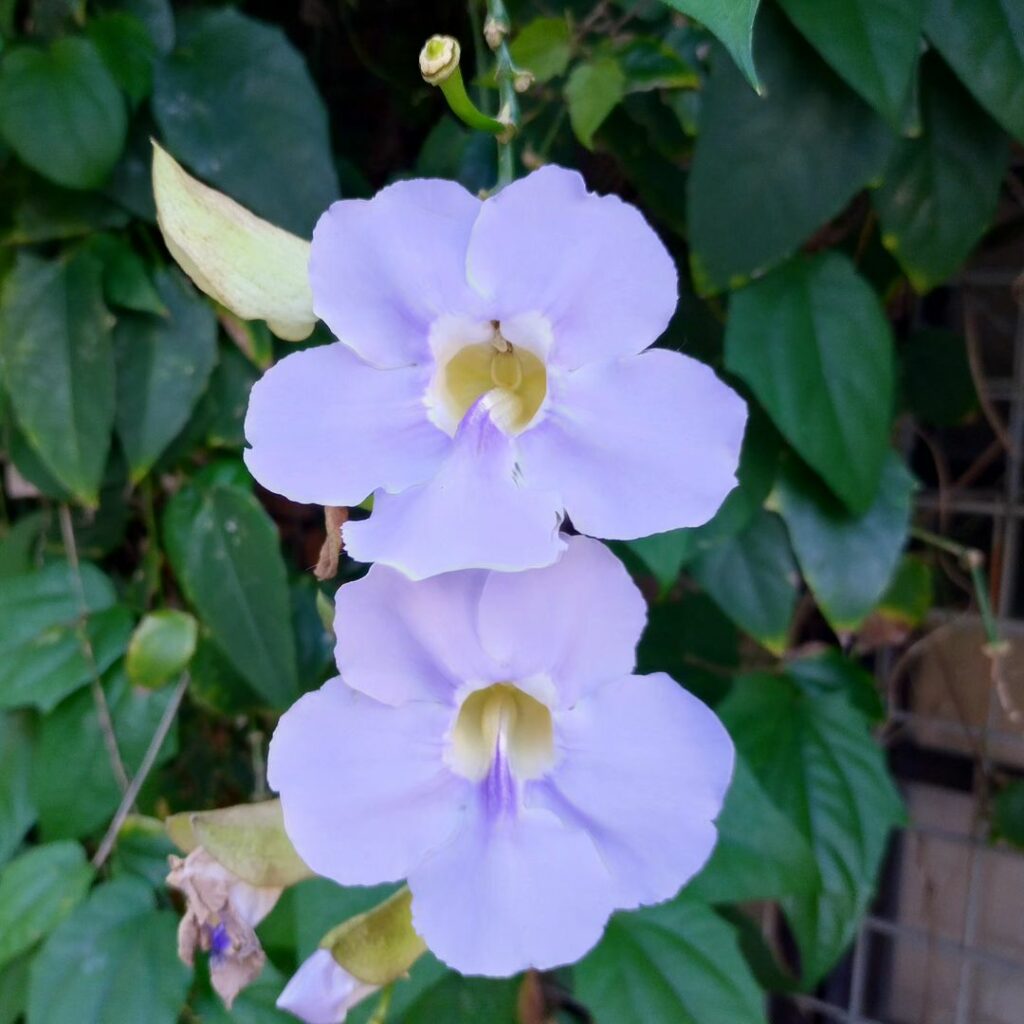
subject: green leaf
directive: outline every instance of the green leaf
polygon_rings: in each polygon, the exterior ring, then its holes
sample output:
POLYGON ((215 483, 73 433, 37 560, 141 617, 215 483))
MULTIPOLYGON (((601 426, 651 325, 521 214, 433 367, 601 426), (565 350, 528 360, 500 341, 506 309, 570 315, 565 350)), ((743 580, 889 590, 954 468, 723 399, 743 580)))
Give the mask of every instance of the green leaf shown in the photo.
POLYGON ((733 779, 722 810, 717 820, 718 840, 708 864, 687 887, 686 894, 707 902, 728 904, 775 899, 791 894, 812 895, 820 888, 820 875, 808 842, 792 822, 775 806, 742 758, 737 758, 733 779))
POLYGON ((589 149, 593 148, 593 135, 625 95, 626 79, 622 69, 614 59, 603 58, 592 62, 578 64, 571 73, 566 84, 565 93, 571 126, 578 140, 589 149))
POLYGON ((177 914, 153 909, 153 895, 148 885, 140 880, 123 878, 98 886, 86 901, 52 933, 32 965, 27 1024, 103 1024, 144 1021, 148 1024, 176 1024, 188 993, 190 972, 176 957, 177 914))
POLYGON ((173 497, 164 514, 164 534, 169 557, 188 598, 235 668, 273 707, 286 707, 299 693, 285 568, 274 523, 253 496, 233 486, 215 484, 204 488, 189 485, 173 497))
POLYGON ((686 688, 708 703, 713 704, 728 690, 728 683, 739 661, 737 629, 705 593, 683 592, 680 600, 660 602, 650 609, 648 623, 638 648, 638 671, 642 673, 665 671, 684 684, 686 688))
POLYGON ((293 895, 292 905, 295 922, 296 955, 302 961, 315 951, 326 934, 339 924, 378 905, 394 893, 398 886, 394 884, 343 887, 325 878, 316 877, 299 882, 291 891, 293 895))
POLYGON ((1018 0, 931 0, 925 28, 928 37, 978 101, 1010 134, 1024 142, 1024 9, 1018 0))
POLYGON ((114 363, 110 337, 110 316, 103 303, 100 262, 86 252, 67 259, 47 261, 20 252, 13 272, 5 279, 0 317, 0 347, 7 388, 15 415, 29 443, 56 478, 86 504, 96 505, 109 447, 114 414, 114 363))
POLYGON ((88 244, 103 263, 103 287, 107 302, 112 306, 139 312, 149 313, 163 317, 170 316, 169 311, 156 289, 143 262, 127 242, 111 234, 96 234, 89 239, 88 244))
POLYGON ((38 565, 43 538, 49 522, 49 514, 41 510, 22 515, 5 530, 0 526, 0 579, 27 573, 38 565))
POLYGON ((99 193, 62 188, 33 175, 26 175, 26 180, 13 207, 13 223, 0 237, 4 245, 21 245, 72 238, 98 230, 125 227, 130 219, 127 212, 99 193))
POLYGON ((34 847, 9 863, 0 872, 0 967, 4 966, 51 932, 74 908, 84 897, 92 881, 93 871, 79 845, 71 841, 34 847))
POLYGON ((808 987, 815 985, 839 958, 856 933, 860 918, 870 903, 891 827, 903 821, 901 802, 863 716, 841 695, 813 696, 786 677, 760 674, 737 679, 730 694, 718 709, 741 754, 772 799, 811 844, 822 878, 822 891, 807 896, 787 895, 782 902, 800 944, 803 982, 808 987))
POLYGON ((735 930, 704 904, 685 893, 670 902, 628 914, 618 913, 612 918, 599 945, 578 964, 574 971, 576 994, 586 1005, 598 1024, 765 1024, 763 995, 739 951, 735 930))
POLYGON ((90 18, 87 24, 87 33, 115 80, 136 106, 149 95, 153 82, 153 69, 157 53, 156 45, 143 23, 136 16, 121 12, 111 12, 90 18))
MULTIPOLYGON (((427 953, 413 966, 408 980, 400 980, 396 985, 389 1015, 402 1024, 436 1024, 440 1021, 485 1021, 489 1024, 515 1024, 520 1019, 517 1013, 518 979, 496 979, 462 976, 444 966, 427 953)), ((371 998, 367 1005, 371 1007, 375 1004, 371 998)))
POLYGON ((143 314, 127 314, 119 320, 113 336, 117 365, 117 431, 128 459, 133 481, 142 479, 188 420, 205 389, 217 359, 217 326, 215 314, 207 301, 175 270, 163 269, 156 276, 156 290, 169 311, 167 319, 143 314))
POLYGON ((22 1021, 27 999, 31 954, 26 954, 0 969, 0 991, 5 997, 0 1003, 0 1024, 18 1024, 22 1021))
POLYGON ((728 60, 716 59, 701 108, 699 131, 688 188, 692 272, 699 291, 706 294, 737 286, 759 275, 795 251, 811 233, 842 211, 860 189, 880 176, 892 144, 892 132, 860 98, 853 94, 780 16, 768 8, 759 20, 757 61, 767 90, 764 98, 753 94, 728 60))
POLYGON ((914 333, 903 346, 900 353, 902 365, 901 379, 906 408, 922 422, 937 426, 955 426, 961 424, 979 409, 979 401, 963 336, 951 331, 924 328, 914 333))
POLYGON ((904 121, 921 46, 920 38, 928 0, 848 0, 836 5, 826 5, 814 0, 782 0, 782 6, 789 18, 839 75, 899 131, 904 121))
POLYGON ((124 101, 116 83, 93 44, 84 38, 57 39, 47 50, 23 47, 8 51, 0 69, 0 133, 23 162, 47 178, 65 187, 85 189, 97 187, 107 179, 120 155, 126 138, 127 116, 124 101))
POLYGON ((615 56, 627 79, 627 92, 642 92, 664 89, 697 88, 701 81, 692 65, 683 60, 673 48, 657 39, 641 37, 633 40, 616 52, 615 56))
POLYGON ((1024 781, 1014 780, 1007 784, 997 795, 993 805, 992 828, 994 838, 1004 839, 1016 846, 1024 847, 1024 781))
POLYGON ((135 629, 128 647, 125 665, 128 676, 133 684, 150 689, 157 688, 179 675, 188 665, 196 650, 198 629, 196 621, 190 614, 174 609, 160 609, 145 616, 135 629))
MULTIPOLYGON (((754 65, 753 46, 753 28, 759 0, 663 0, 671 7, 702 22, 723 43, 751 86, 759 90, 758 75, 754 65)), ((758 64, 762 63, 759 54, 758 64)))
MULTIPOLYGON (((31 791, 38 808, 40 830, 47 840, 85 837, 106 826, 119 805, 121 794, 106 750, 93 694, 87 689, 68 697, 40 723, 32 762, 31 791), (68 778, 75 778, 75 786, 68 786, 68 778)), ((170 691, 151 692, 131 687, 119 667, 110 673, 103 685, 122 759, 129 774, 133 774, 141 762, 159 722, 171 698, 170 691)), ((176 752, 176 736, 172 730, 159 751, 157 763, 162 764, 176 752)))
POLYGON ((689 568, 694 578, 736 624, 774 654, 781 655, 787 647, 789 630, 798 595, 799 577, 785 528, 777 516, 761 510, 744 531, 719 543, 698 557, 689 568))
MULTIPOLYGON (((45 712, 93 677, 93 667, 83 647, 77 586, 68 564, 54 561, 40 570, 0 581, 0 620, 5 625, 0 638, 0 707, 34 706, 45 712)), ((87 562, 80 565, 88 637, 98 671, 102 672, 124 652, 131 630, 131 618, 125 606, 115 605, 114 587, 102 572, 87 562)))
POLYGON ((912 555, 907 555, 902 558, 888 587, 878 604, 876 612, 904 628, 914 628, 920 625, 933 605, 934 595, 933 571, 931 565, 912 555))
POLYGON ((892 332, 876 295, 845 256, 831 251, 812 258, 800 257, 734 296, 727 329, 725 359, 727 368, 747 383, 786 439, 851 510, 864 511, 874 500, 888 449, 894 387, 892 332))
POLYGON ((804 468, 793 461, 785 467, 778 488, 778 508, 787 526, 799 566, 821 610, 833 629, 842 634, 856 629, 880 600, 894 574, 907 537, 914 481, 898 457, 891 451, 883 467, 881 486, 871 506, 858 517, 844 510, 804 468))
POLYGON ((168 856, 177 853, 177 848, 168 837, 162 820, 131 813, 118 832, 116 844, 110 860, 112 876, 126 875, 144 879, 154 889, 163 887, 168 871, 168 856))
POLYGON ((827 648, 822 651, 789 661, 786 667, 787 674, 811 696, 840 695, 855 709, 873 723, 879 724, 885 719, 885 708, 874 677, 859 665, 845 656, 837 648, 827 648))
POLYGON ((35 822, 38 814, 29 789, 30 770, 32 751, 32 738, 27 718, 21 715, 0 712, 0 865, 6 862, 17 849, 25 835, 35 822))
POLYGON ((247 17, 231 7, 186 14, 178 19, 178 45, 173 55, 157 67, 152 107, 167 148, 204 180, 270 222, 308 238, 316 220, 338 195, 338 184, 331 153, 326 112, 302 58, 279 30, 247 17))
POLYGON ((922 72, 921 98, 923 133, 917 138, 901 139, 886 170, 882 185, 872 196, 880 218, 884 245, 895 255, 917 291, 925 292, 949 278, 961 265, 994 218, 1001 181, 1007 166, 1009 149, 1004 132, 979 109, 942 62, 935 58, 926 60, 922 72))
POLYGON ((102 10, 109 10, 125 12, 139 19, 146 28, 159 53, 166 54, 173 50, 175 31, 173 11, 169 0, 102 0, 97 6, 102 10))
POLYGON ((516 66, 531 71, 537 83, 543 83, 565 73, 570 59, 570 29, 565 17, 544 17, 537 18, 525 25, 510 44, 510 53, 516 66))

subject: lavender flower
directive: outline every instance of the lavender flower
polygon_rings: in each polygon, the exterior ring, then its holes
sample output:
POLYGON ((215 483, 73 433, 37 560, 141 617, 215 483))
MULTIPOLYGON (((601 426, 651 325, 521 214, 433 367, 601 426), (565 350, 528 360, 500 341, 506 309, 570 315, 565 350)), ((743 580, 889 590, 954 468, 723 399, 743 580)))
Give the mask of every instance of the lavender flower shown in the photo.
POLYGON ((348 1011, 378 990, 379 986, 362 983, 337 963, 328 949, 318 949, 302 963, 279 996, 275 1005, 309 1024, 341 1024, 345 1021, 348 1011))
POLYGON ((708 521, 733 485, 746 415, 745 404, 705 366, 679 353, 647 349, 664 330, 677 304, 677 278, 671 257, 637 210, 615 198, 589 194, 579 174, 547 166, 482 202, 451 181, 399 181, 368 201, 341 201, 324 213, 314 233, 309 266, 315 310, 341 342, 292 354, 271 369, 253 389, 246 425, 248 466, 263 485, 294 500, 333 506, 355 505, 375 492, 372 518, 344 525, 346 548, 355 558, 392 565, 415 579, 472 566, 514 571, 553 563, 564 546, 558 527, 566 511, 579 531, 599 537, 627 539, 708 521))
POLYGON ((286 829, 300 856, 316 871, 343 884, 374 884, 408 877, 414 927, 437 956, 463 973, 500 976, 574 961, 596 942, 611 911, 669 899, 702 866, 716 842, 715 820, 731 777, 734 748, 714 713, 664 674, 633 676, 635 646, 645 623, 645 602, 617 559, 601 543, 577 536, 552 567, 517 574, 466 570, 415 582, 382 565, 340 590, 337 601, 338 663, 344 676, 301 698, 282 718, 270 746, 269 779, 281 796, 286 829))

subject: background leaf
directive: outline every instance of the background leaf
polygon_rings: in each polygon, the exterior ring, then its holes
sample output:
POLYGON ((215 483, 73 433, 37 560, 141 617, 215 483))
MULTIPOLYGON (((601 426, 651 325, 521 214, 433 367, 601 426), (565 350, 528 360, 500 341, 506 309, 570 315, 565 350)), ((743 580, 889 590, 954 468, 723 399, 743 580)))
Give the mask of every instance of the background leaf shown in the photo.
POLYGON ((615 59, 605 58, 596 61, 577 65, 569 76, 565 91, 571 125, 579 141, 588 148, 592 148, 594 134, 625 94, 626 77, 615 59))
POLYGON ((979 102, 1010 134, 1024 142, 1024 8, 1015 0, 931 0, 925 29, 928 37, 979 102))
POLYGON ((48 469, 83 502, 95 505, 108 452, 114 413, 114 364, 110 338, 110 317, 103 303, 100 262, 86 252, 65 260, 46 261, 27 254, 19 254, 15 268, 4 283, 0 313, 0 345, 7 390, 21 429, 48 469))
POLYGON ((879 177, 892 144, 891 131, 861 99, 853 94, 780 16, 767 8, 759 19, 757 39, 758 64, 766 95, 754 95, 731 63, 717 55, 701 106, 698 135, 688 189, 691 266, 697 290, 704 295, 742 284, 790 255, 810 233, 836 214, 869 182, 879 177))
POLYGON ((869 905, 891 827, 904 819, 901 803, 885 768, 882 756, 868 732, 866 719, 840 695, 811 696, 786 677, 757 675, 740 678, 719 710, 739 750, 771 798, 809 840, 822 875, 822 891, 808 896, 787 896, 782 902, 799 941, 804 985, 813 986, 837 960, 852 939, 860 916, 869 905))
POLYGON ((177 47, 172 56, 157 66, 152 109, 169 151, 205 181, 278 226, 308 238, 316 220, 338 196, 338 182, 332 159, 325 111, 303 61, 279 29, 258 22, 229 7, 196 12, 178 19, 177 47))
POLYGON ((759 0, 663 0, 671 7, 702 22, 721 40, 748 81, 755 89, 759 86, 752 53, 754 20, 757 12, 759 0))
POLYGON ((734 296, 726 339, 726 363, 753 391, 783 435, 851 510, 864 511, 875 497, 889 445, 889 427, 892 414, 894 382, 891 331, 875 293, 843 255, 832 252, 812 258, 798 258, 734 296))
POLYGON ((1008 148, 1005 134, 975 104, 940 60, 932 59, 924 61, 921 90, 922 132, 919 137, 901 140, 886 170, 881 187, 872 196, 880 218, 886 246, 896 256, 917 291, 925 292, 944 281, 963 263, 995 215, 1001 180, 1007 165, 1008 148))
POLYGON ((168 554, 193 606, 235 668, 273 706, 285 708, 299 693, 285 569, 274 525, 255 498, 238 488, 222 484, 203 487, 194 485, 183 489, 170 502, 164 516, 164 533, 168 554))
POLYGON ((908 533, 914 481, 898 457, 891 453, 883 468, 881 487, 872 505, 860 517, 847 512, 795 461, 785 466, 778 488, 779 511, 786 523, 801 571, 831 627, 841 633, 855 629, 881 598, 896 569, 908 533))
POLYGON ((50 180, 70 188, 90 189, 105 182, 123 149, 127 126, 125 102, 114 80, 93 44, 83 38, 62 38, 45 50, 19 48, 6 55, 0 70, 0 133, 26 164, 50 180))
POLYGON ((898 130, 902 127, 912 94, 912 84, 921 46, 920 37, 929 0, 846 0, 841 4, 827 5, 811 0, 782 0, 782 6, 788 16, 837 73, 898 130))
POLYGON ((120 318, 114 333, 117 374, 117 431, 127 457, 134 481, 143 478, 186 422, 206 387, 217 358, 217 322, 211 306, 179 272, 165 269, 155 276, 157 293, 169 312, 163 318, 146 314, 126 314, 120 318))
POLYGON ((53 932, 32 965, 27 1024, 110 1024, 114 1021, 144 1021, 148 1024, 175 1024, 188 992, 189 970, 176 959, 177 914, 154 910, 152 892, 144 882, 120 878, 97 887, 83 904, 53 932))
POLYGON ((577 991, 594 1013, 596 1024, 704 1024, 711 1021, 727 1021, 731 1024, 761 1024, 765 1021, 761 993, 739 951, 734 930, 703 903, 684 894, 669 902, 629 914, 614 915, 600 944, 579 963, 574 972, 577 991))
POLYGON ((56 927, 84 897, 92 880, 93 870, 86 861, 83 850, 77 843, 66 842, 40 845, 24 853, 6 865, 0 872, 0 968, 34 945, 56 927))

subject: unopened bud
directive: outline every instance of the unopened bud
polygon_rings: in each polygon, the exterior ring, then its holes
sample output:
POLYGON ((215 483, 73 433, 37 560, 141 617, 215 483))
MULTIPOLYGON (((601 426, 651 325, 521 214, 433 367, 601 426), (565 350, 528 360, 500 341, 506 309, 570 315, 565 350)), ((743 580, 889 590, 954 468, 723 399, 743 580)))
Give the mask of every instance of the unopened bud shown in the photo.
POLYGON ((424 80, 433 85, 439 85, 446 80, 458 69, 461 51, 458 41, 450 36, 435 35, 429 38, 421 51, 419 59, 421 73, 424 80))
POLYGON ((490 49, 495 50, 499 47, 509 33, 510 27, 509 23, 506 17, 502 16, 489 16, 484 23, 483 33, 486 41, 490 49))
POLYGON ((513 79, 513 87, 517 93, 525 93, 533 83, 535 79, 534 74, 527 70, 518 70, 513 79))

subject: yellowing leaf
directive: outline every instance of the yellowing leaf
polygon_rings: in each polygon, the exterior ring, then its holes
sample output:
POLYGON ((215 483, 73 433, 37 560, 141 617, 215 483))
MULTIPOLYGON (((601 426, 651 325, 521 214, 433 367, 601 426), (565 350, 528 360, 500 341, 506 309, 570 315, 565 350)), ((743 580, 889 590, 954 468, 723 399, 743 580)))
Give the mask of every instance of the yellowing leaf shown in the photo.
POLYGON ((200 289, 244 320, 265 320, 276 335, 288 341, 300 341, 310 334, 316 322, 308 276, 310 243, 259 218, 232 199, 192 178, 167 152, 154 142, 152 177, 159 225, 171 254, 200 289))

